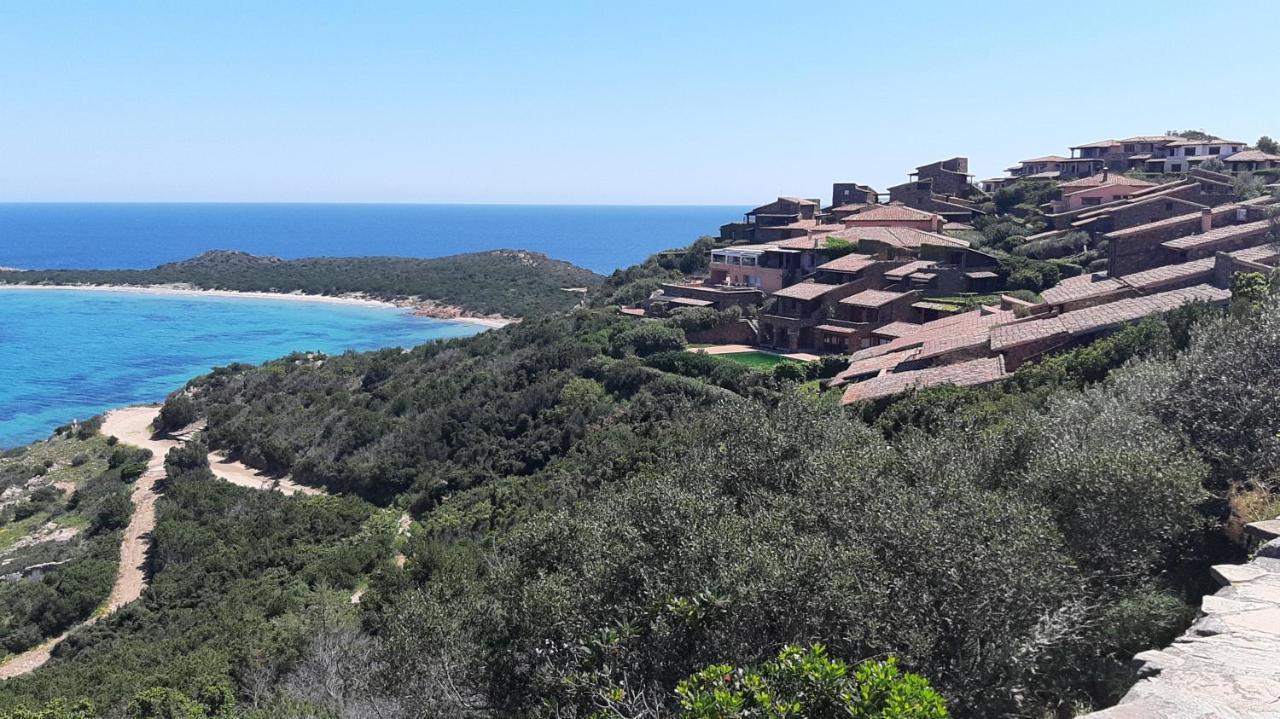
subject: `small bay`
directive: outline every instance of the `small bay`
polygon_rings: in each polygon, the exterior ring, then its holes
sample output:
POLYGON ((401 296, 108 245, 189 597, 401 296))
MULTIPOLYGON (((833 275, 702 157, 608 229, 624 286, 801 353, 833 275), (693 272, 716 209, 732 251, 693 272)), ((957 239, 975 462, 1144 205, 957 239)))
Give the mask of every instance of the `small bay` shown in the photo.
POLYGON ((99 290, 36 290, 0 287, 0 448, 18 446, 47 436, 55 427, 120 405, 159 401, 193 377, 219 366, 237 362, 258 363, 296 351, 317 351, 333 354, 351 350, 414 346, 430 340, 469 336, 485 329, 479 325, 430 319, 393 307, 279 299, 130 293, 99 290))

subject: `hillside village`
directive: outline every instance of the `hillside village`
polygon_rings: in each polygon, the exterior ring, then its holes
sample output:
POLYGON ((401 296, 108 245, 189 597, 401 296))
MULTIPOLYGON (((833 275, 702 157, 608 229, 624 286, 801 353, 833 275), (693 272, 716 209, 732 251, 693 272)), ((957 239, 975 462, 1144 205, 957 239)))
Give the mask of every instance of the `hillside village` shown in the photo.
POLYGON ((1004 176, 975 182, 964 156, 918 166, 905 182, 882 192, 857 182, 835 182, 830 198, 782 197, 748 211, 741 221, 722 225, 703 274, 662 284, 647 300, 619 311, 640 318, 669 316, 692 308, 712 308, 733 319, 695 338, 711 353, 749 349, 801 360, 848 355, 849 365, 826 384, 842 391, 844 405, 888 397, 910 389, 945 384, 976 386, 996 382, 1026 362, 1089 342, 1123 325, 1194 302, 1226 304, 1237 272, 1271 273, 1278 264, 1275 182, 1280 178, 1280 157, 1273 141, 1262 137, 1257 147, 1193 131, 1092 142, 1070 148, 1070 157, 1048 155, 1018 162, 1004 176))

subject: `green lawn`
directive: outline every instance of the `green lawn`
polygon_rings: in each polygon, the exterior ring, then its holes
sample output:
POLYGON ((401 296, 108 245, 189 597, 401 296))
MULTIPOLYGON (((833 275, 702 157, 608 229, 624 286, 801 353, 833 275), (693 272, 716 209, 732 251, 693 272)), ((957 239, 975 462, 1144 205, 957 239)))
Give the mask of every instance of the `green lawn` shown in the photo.
POLYGON ((769 369, 779 364, 798 361, 773 354, 759 351, 749 351, 737 353, 721 354, 715 356, 727 359, 761 369, 769 369))

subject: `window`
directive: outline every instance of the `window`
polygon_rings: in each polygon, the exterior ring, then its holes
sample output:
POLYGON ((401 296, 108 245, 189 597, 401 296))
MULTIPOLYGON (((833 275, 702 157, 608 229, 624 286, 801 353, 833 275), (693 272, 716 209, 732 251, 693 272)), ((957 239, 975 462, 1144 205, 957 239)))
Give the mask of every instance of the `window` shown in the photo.
POLYGON ((1131 153, 1136 151, 1135 144, 1126 144, 1123 151, 1131 153))
POLYGON ((1212 147, 1208 148, 1208 155, 1219 155, 1221 148, 1217 146, 1212 147))
POLYGON ((1198 153, 1195 147, 1185 147, 1184 150, 1184 156, 1194 156, 1198 153))
POLYGON ((1082 198, 1082 206, 1096 206, 1101 204, 1103 198, 1095 197, 1091 197, 1087 198, 1082 198))
POLYGON ((1182 171, 1182 165, 1179 163, 1172 163, 1169 167, 1169 171, 1173 173, 1177 173, 1182 171))

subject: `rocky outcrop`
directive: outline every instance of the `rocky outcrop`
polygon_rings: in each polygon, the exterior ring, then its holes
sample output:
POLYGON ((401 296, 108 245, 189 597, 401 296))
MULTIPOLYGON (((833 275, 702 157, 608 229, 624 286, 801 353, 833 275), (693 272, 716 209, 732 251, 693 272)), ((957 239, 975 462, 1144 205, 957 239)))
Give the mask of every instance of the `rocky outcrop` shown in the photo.
POLYGON ((1280 519, 1248 524, 1247 533, 1262 544, 1251 562, 1243 565, 1220 565, 1213 568, 1214 577, 1225 586, 1215 594, 1204 597, 1201 618, 1169 647, 1136 655, 1140 680, 1115 707, 1085 716, 1094 719, 1280 719, 1280 519))

